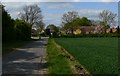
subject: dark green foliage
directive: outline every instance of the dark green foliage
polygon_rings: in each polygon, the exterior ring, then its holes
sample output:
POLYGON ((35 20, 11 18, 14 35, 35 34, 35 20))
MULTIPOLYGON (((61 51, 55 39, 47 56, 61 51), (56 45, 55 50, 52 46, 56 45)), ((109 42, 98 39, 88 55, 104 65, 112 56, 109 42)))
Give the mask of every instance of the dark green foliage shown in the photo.
POLYGON ((109 33, 97 34, 98 33, 94 34, 85 34, 75 35, 69 34, 65 35, 61 35, 61 38, 75 38, 88 37, 120 37, 120 33, 119 33, 115 32, 117 33, 109 33))
POLYGON ((51 39, 51 36, 50 29, 45 29, 45 35, 49 36, 51 39))
POLYGON ((52 33, 52 37, 56 37, 58 35, 59 29, 58 27, 53 24, 51 24, 47 26, 47 29, 50 29, 50 33, 52 33))
POLYGON ((90 26, 91 25, 91 21, 85 17, 81 17, 83 18, 77 20, 79 26, 90 26))
POLYGON ((11 17, 6 10, 5 10, 3 5, 1 5, 2 7, 2 41, 5 42, 10 42, 18 40, 29 40, 31 36, 31 25, 30 25, 27 23, 17 19, 16 21, 11 18, 11 17))
POLYGON ((120 26, 118 26, 117 29, 117 33, 120 34, 120 26))
POLYGON ((27 23, 21 20, 16 20, 14 28, 15 29, 16 37, 17 40, 29 40, 31 36, 31 28, 30 24, 27 23))
POLYGON ((15 39, 14 26, 14 20, 10 18, 12 17, 7 13, 7 10, 6 12, 3 5, 2 7, 2 37, 3 41, 2 39, 3 42, 11 41, 15 39))

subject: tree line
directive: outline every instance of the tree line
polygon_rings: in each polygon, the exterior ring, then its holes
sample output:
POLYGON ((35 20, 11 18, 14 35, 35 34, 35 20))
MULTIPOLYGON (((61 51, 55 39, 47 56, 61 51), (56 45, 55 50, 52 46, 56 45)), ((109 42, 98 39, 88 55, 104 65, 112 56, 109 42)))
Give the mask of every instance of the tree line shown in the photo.
POLYGON ((19 40, 30 40, 31 38, 31 30, 34 24, 34 27, 35 25, 40 32, 44 27, 43 18, 43 17, 41 13, 41 9, 36 5, 32 5, 26 6, 24 7, 22 12, 19 14, 19 18, 15 19, 15 20, 11 18, 10 14, 7 14, 9 13, 5 10, 5 6, 1 4, 0 6, 2 10, 2 40, 3 42, 7 42, 19 40))
MULTIPOLYGON (((53 31, 53 27, 55 31, 56 29, 58 29, 60 30, 55 32, 58 32, 55 34, 60 34, 61 31, 65 31, 63 32, 66 33, 67 36, 69 34, 74 35, 74 31, 75 31, 81 26, 92 26, 99 25, 103 27, 103 33, 105 33, 107 28, 110 27, 108 28, 116 26, 116 16, 118 15, 108 10, 104 10, 98 14, 100 20, 98 21, 100 22, 94 21, 96 20, 93 21, 89 19, 86 17, 80 17, 78 12, 74 11, 69 11, 63 14, 62 17, 62 22, 61 27, 57 27, 56 26, 52 24, 53 25, 48 25, 49 29, 50 28, 50 26, 53 31), (55 27, 56 27, 55 29, 54 27, 55 27)), ((119 28, 120 27, 116 28, 119 29, 119 28)))

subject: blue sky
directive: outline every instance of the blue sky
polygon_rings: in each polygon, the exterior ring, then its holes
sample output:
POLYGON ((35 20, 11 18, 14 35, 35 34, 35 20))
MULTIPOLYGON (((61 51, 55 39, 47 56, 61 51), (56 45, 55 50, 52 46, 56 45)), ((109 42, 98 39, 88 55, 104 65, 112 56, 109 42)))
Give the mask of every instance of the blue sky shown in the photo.
POLYGON ((99 20, 99 16, 98 18, 100 12, 104 10, 108 10, 112 11, 112 12, 117 14, 118 12, 118 3, 116 2, 4 2, 3 4, 7 7, 4 9, 8 10, 8 11, 12 17, 13 19, 14 17, 14 19, 18 17, 18 15, 22 10, 22 8, 26 5, 36 4, 41 8, 43 16, 44 16, 44 21, 46 25, 50 24, 54 24, 58 26, 61 24, 61 18, 63 14, 69 11, 77 11, 79 13, 80 17, 84 17, 83 16, 90 18, 88 19, 99 20))

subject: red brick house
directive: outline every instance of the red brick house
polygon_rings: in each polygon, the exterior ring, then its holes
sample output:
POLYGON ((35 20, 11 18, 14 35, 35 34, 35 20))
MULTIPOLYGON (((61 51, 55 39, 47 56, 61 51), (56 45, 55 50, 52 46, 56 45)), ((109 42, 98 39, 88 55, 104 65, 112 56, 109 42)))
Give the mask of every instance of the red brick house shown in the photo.
POLYGON ((117 32, 117 29, 113 27, 114 28, 110 28, 106 29, 106 33, 110 33, 110 32, 114 33, 117 32))
POLYGON ((97 25, 95 26, 80 26, 79 29, 80 29, 82 33, 87 34, 92 33, 93 34, 98 33, 102 33, 103 31, 103 26, 97 25))

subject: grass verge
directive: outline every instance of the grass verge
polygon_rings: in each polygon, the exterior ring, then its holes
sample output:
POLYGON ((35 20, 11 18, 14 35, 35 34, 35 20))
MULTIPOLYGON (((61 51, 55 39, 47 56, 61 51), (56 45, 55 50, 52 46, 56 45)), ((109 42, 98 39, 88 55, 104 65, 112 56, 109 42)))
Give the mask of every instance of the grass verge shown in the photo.
POLYGON ((51 74, 72 74, 72 70, 71 70, 69 62, 63 55, 63 51, 62 51, 59 49, 58 49, 56 44, 54 40, 55 39, 49 39, 48 41, 47 52, 48 56, 47 54, 48 65, 49 63, 48 69, 48 73, 51 74))

